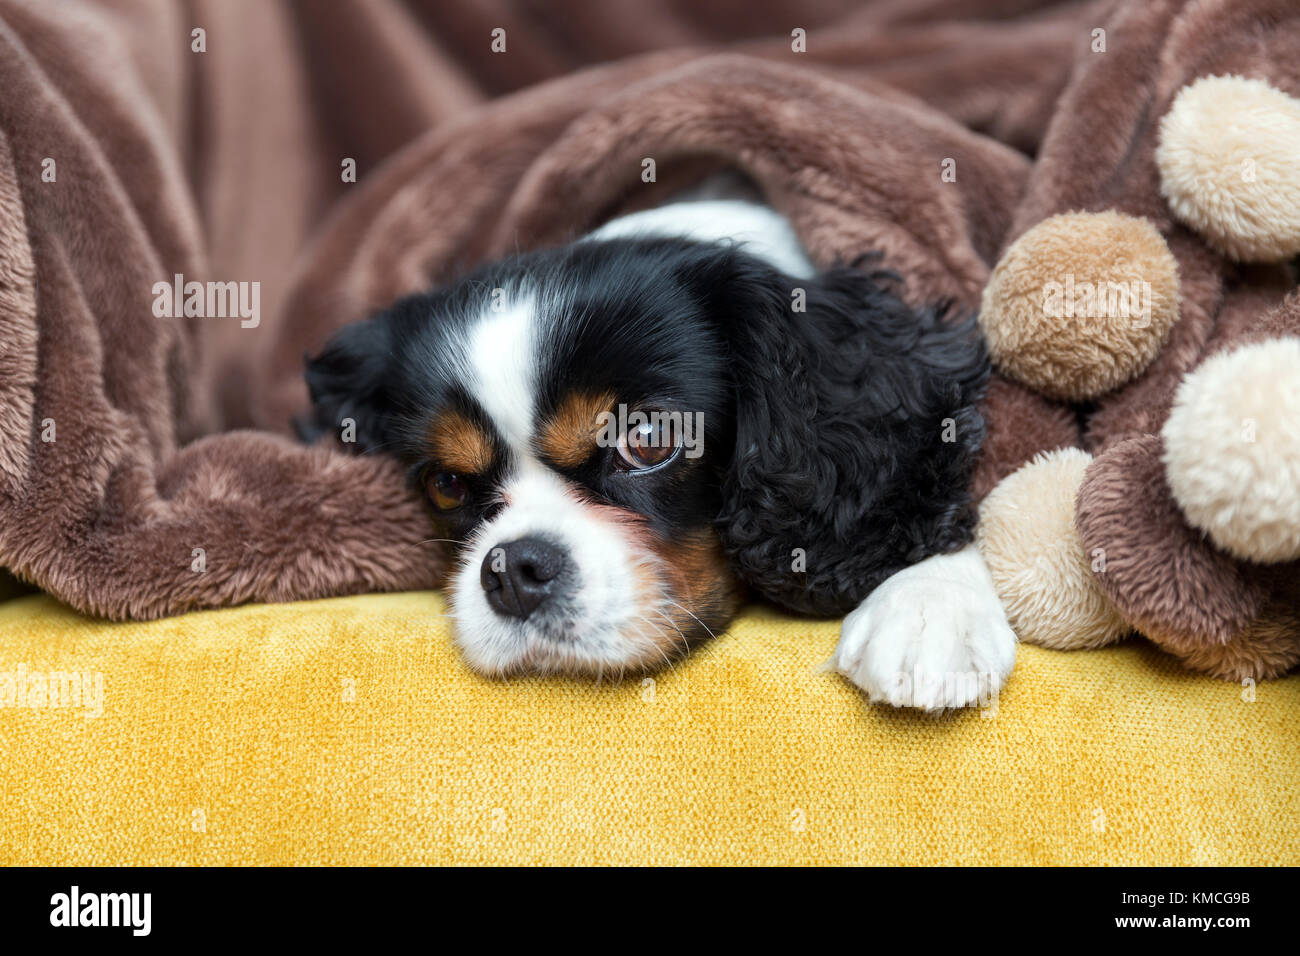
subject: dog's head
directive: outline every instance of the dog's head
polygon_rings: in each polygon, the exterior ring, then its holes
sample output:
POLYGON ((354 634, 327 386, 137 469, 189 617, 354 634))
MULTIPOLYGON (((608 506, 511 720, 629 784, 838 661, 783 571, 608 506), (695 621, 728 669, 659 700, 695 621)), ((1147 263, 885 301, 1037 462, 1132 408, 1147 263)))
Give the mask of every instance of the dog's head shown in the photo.
POLYGON ((306 370, 315 411, 305 434, 344 433, 361 450, 400 456, 430 502, 434 532, 455 550, 450 599, 459 643, 472 667, 493 675, 527 670, 619 673, 662 663, 727 624, 747 589, 791 609, 822 614, 844 613, 888 575, 927 556, 965 544, 972 524, 967 485, 983 427, 974 405, 988 373, 988 358, 972 322, 943 323, 934 311, 914 312, 888 292, 882 276, 839 267, 809 281, 790 278, 733 246, 672 239, 584 241, 489 266, 454 286, 402 300, 383 313, 340 331, 306 370))

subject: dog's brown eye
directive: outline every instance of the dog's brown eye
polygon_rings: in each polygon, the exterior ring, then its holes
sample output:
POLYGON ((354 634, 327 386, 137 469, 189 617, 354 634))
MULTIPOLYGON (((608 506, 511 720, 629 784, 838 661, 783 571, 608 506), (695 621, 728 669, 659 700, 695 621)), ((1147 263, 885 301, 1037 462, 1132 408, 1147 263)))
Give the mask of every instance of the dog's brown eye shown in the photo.
POLYGON ((436 472, 429 475, 425 482, 426 490, 430 500, 439 511, 452 511, 462 506, 469 497, 469 488, 465 480, 459 476, 448 472, 436 472))
POLYGON ((628 465, 637 470, 653 468, 664 463, 674 456, 679 444, 678 435, 669 420, 646 422, 632 426, 621 439, 618 448, 622 460, 628 465))

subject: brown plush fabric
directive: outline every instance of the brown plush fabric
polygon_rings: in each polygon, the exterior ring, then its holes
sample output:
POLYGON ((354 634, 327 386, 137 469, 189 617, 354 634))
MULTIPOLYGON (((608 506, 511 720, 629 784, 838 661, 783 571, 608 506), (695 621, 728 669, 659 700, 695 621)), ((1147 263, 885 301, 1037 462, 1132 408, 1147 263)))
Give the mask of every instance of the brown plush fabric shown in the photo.
MULTIPOLYGON (((1127 438, 1157 432, 1166 418, 1178 382, 1204 359, 1223 305, 1225 280, 1238 270, 1173 219, 1162 197, 1154 157, 1161 120, 1179 91, 1196 77, 1233 74, 1263 78, 1285 92, 1300 96, 1300 7, 1291 0, 1154 0, 1148 3, 1119 4, 1105 22, 1108 50, 1081 58, 1078 71, 1059 102, 1007 244, 1049 215, 1073 211, 1116 211, 1148 219, 1162 232, 1179 265, 1182 315, 1160 355, 1135 382, 1103 398, 1088 419, 1086 447, 1098 453, 1127 438)), ((1265 281, 1249 284, 1255 316, 1278 304, 1295 281, 1283 271, 1274 269, 1265 281)))
MULTIPOLYGON (((301 357, 332 330, 403 293, 455 275, 485 258, 566 238, 622 207, 650 203, 709 167, 740 166, 789 214, 823 264, 880 251, 913 302, 947 297, 973 308, 1030 172, 1023 150, 1037 146, 1098 5, 1010 0, 757 2, 644 5, 499 1, 479 6, 427 0, 195 0, 183 5, 164 0, 0 0, 0 497, 0 565, 88 613, 141 619, 206 607, 435 584, 442 563, 421 506, 391 463, 299 446, 288 437, 289 415, 302 410, 301 357), (179 274, 187 281, 260 282, 260 323, 246 329, 236 317, 155 317, 153 285, 179 274), (657 158, 659 182, 640 183, 641 158, 657 158), (791 51, 792 29, 808 30, 808 54, 791 51), (490 51, 493 28, 506 29, 507 52, 490 51), (340 164, 355 160, 359 182, 343 182, 340 164), (957 182, 940 179, 944 160, 956 160, 957 182)), ((993 430, 1003 473, 1034 444, 1075 441, 1071 424, 1000 384, 1025 421, 993 430), (1039 417, 1049 422, 1031 443, 1023 439, 1039 417)))
MULTIPOLYGON (((1167 485, 1160 436, 1153 434, 1113 442, 1089 468, 1077 498, 1077 526, 1086 551, 1101 549, 1107 556, 1107 569, 1097 580, 1130 624, 1198 669, 1228 679, 1272 677, 1286 672, 1300 661, 1300 561, 1265 565, 1235 559, 1210 543, 1202 533, 1187 524, 1167 485)), ((1281 304, 1269 309, 1283 290, 1296 284, 1283 269, 1247 269, 1236 279, 1249 284, 1230 286, 1205 349, 1205 357, 1242 345, 1300 334, 1300 292, 1292 292, 1281 304)), ((1157 429, 1167 414, 1173 395, 1162 395, 1157 429)))
POLYGON ((1074 410, 1045 398, 1022 385, 995 374, 982 407, 986 424, 986 438, 975 470, 973 489, 976 499, 981 500, 1002 480, 1042 452, 1063 448, 1081 447, 1080 428, 1074 410))
POLYGON ((1096 455, 1077 499, 1077 525, 1086 550, 1102 549, 1108 560, 1098 582, 1131 624, 1199 669, 1229 678, 1275 676, 1296 664, 1300 646, 1300 597, 1286 582, 1300 578, 1300 565, 1264 566, 1232 558, 1188 525, 1169 491, 1161 458, 1160 433, 1181 380, 1210 355, 1251 342, 1300 333, 1300 298, 1293 294, 1297 275, 1289 268, 1234 265, 1173 218, 1161 194, 1155 155, 1161 120, 1182 88, 1199 77, 1233 75, 1262 79, 1292 96, 1300 95, 1300 7, 1291 0, 1156 0, 1117 5, 1105 21, 1107 52, 1084 56, 1057 106, 1007 244, 1050 215, 1111 210, 1146 218, 1162 233, 1178 264, 1181 313, 1160 353, 1135 380, 1078 409, 1084 421, 1084 447, 1096 455))
POLYGON ((1201 534, 1188 526, 1167 488, 1159 437, 1147 435, 1115 444, 1089 467, 1078 495, 1076 523, 1087 554, 1099 548, 1106 558, 1106 572, 1097 577, 1126 620, 1145 634, 1185 635, 1189 643, 1224 643, 1260 614, 1269 597, 1268 589, 1228 556, 1204 544, 1201 534))

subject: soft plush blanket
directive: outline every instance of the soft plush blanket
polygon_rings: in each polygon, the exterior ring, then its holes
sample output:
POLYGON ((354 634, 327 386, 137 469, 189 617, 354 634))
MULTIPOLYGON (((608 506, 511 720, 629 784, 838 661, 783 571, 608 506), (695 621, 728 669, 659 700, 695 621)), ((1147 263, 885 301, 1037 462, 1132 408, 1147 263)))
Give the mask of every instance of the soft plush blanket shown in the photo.
POLYGON ((150 618, 203 607, 434 585, 441 565, 418 503, 390 462, 296 444, 289 419, 305 405, 300 360, 335 328, 402 294, 451 277, 485 258, 562 240, 622 206, 650 204, 710 166, 746 169, 794 221, 820 263, 878 250, 915 299, 939 295, 974 304, 1023 187, 1033 149, 1097 11, 1090 5, 1015 2, 752 3, 632 9, 629 5, 403 2, 101 0, 97 2, 0 1, 0 520, 0 566, 83 611, 115 618, 150 618), (656 164, 654 182, 642 181, 645 159, 656 164))
MULTIPOLYGON (((442 564, 421 507, 393 463, 295 443, 289 422, 307 403, 300 365, 334 330, 403 294, 452 278, 486 259, 567 240, 619 211, 653 205, 719 167, 740 168, 791 221, 819 265, 879 254, 910 302, 953 301, 972 311, 1009 236, 1032 217, 1021 205, 1028 182, 1045 182, 1030 158, 1051 127, 1059 142, 1098 29, 1127 14, 1125 3, 1037 3, 1030 0, 886 0, 670 5, 398 2, 104 0, 58 3, 0 0, 0 511, 0 565, 82 611, 115 618, 150 618, 194 609, 436 585, 442 564)), ((989 438, 976 480, 982 493, 1042 449, 1078 443, 1074 411, 997 377, 986 402, 989 438)))

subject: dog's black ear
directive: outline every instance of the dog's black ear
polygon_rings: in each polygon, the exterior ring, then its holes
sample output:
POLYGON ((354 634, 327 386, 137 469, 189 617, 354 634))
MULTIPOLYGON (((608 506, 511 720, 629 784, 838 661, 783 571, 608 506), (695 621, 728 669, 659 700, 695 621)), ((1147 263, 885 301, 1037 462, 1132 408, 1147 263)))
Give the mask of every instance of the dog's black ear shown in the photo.
POLYGON ((349 447, 362 452, 374 451, 390 443, 393 407, 390 396, 395 370, 392 336, 387 314, 381 315, 343 327, 327 343, 319 355, 305 358, 305 377, 313 406, 309 415, 293 422, 301 441, 313 442, 325 435, 333 434, 349 447))
POLYGON ((893 274, 838 267, 807 281, 786 276, 749 257, 736 257, 731 280, 712 307, 724 316, 733 359, 736 406, 734 454, 724 477, 719 533, 739 577, 765 598, 802 613, 840 615, 850 610, 888 576, 931 555, 955 550, 970 541, 975 521, 968 486, 985 429, 976 405, 987 383, 991 364, 973 317, 952 320, 942 308, 913 310, 892 293, 893 274))

